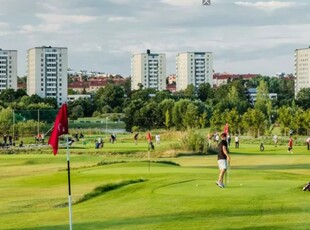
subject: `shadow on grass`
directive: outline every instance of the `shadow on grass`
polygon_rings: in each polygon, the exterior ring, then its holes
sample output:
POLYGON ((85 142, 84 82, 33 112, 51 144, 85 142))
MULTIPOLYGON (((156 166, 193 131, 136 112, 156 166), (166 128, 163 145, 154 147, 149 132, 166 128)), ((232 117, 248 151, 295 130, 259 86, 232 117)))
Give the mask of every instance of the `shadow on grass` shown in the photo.
MULTIPOLYGON (((219 229, 219 226, 214 226, 214 222, 212 220, 216 219, 220 216, 224 222, 222 223, 223 229, 232 230, 241 229, 245 230, 281 229, 306 229, 309 224, 309 220, 305 219, 304 222, 292 223, 283 220, 283 223, 276 223, 260 221, 255 218, 265 215, 280 215, 285 211, 286 214, 295 214, 301 211, 299 208, 295 208, 287 210, 283 210, 281 207, 266 211, 259 209, 253 209, 249 211, 240 209, 234 210, 215 210, 210 213, 206 210, 190 212, 178 212, 170 214, 165 213, 161 215, 145 216, 139 216, 131 218, 117 218, 110 220, 104 221, 81 222, 75 223, 73 219, 73 229, 87 230, 106 229, 219 229), (235 224, 231 224, 228 228, 224 220, 228 217, 240 217, 253 218, 258 221, 251 223, 251 221, 245 221, 242 226, 232 226, 235 224), (205 222, 202 227, 201 221, 205 222), (208 220, 212 221, 208 225, 208 220), (165 228, 165 224, 167 224, 167 228, 165 228), (197 227, 196 222, 199 223, 197 227), (174 227, 171 226, 175 223, 174 227)), ((68 229, 69 225, 55 225, 27 228, 18 228, 21 230, 56 230, 68 229)), ((12 228, 7 230, 14 230, 12 228)))

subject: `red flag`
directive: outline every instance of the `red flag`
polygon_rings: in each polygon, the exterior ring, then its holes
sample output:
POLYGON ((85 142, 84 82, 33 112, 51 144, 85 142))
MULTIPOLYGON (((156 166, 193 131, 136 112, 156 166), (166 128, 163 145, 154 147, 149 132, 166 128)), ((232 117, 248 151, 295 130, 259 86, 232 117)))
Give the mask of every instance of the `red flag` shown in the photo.
POLYGON ((224 127, 224 131, 223 132, 227 134, 228 134, 229 130, 229 127, 227 122, 226 125, 224 127))
POLYGON ((54 155, 56 155, 58 151, 58 145, 59 139, 57 138, 63 134, 68 134, 68 127, 67 108, 67 104, 63 104, 58 113, 56 117, 54 125, 53 130, 49 139, 48 144, 50 144, 52 146, 54 155))

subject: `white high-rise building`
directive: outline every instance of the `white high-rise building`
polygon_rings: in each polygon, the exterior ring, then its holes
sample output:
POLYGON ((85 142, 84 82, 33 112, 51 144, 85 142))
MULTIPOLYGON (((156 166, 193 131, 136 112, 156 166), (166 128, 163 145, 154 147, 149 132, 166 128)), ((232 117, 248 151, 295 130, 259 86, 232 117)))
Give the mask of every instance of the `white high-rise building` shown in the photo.
POLYGON ((43 98, 49 97, 56 98, 58 106, 62 105, 63 103, 67 102, 67 94, 68 86, 67 73, 68 59, 67 48, 63 47, 48 47, 45 46, 41 47, 37 47, 29 49, 27 54, 28 62, 27 94, 30 95, 36 94, 43 98))
POLYGON ((296 97, 298 92, 303 88, 310 88, 310 47, 308 48, 295 49, 295 77, 296 75, 295 84, 295 97, 296 97))
POLYGON ((166 90, 166 58, 165 54, 159 54, 151 53, 150 50, 147 50, 147 53, 133 54, 131 60, 131 90, 135 90, 139 89, 139 85, 143 86, 143 88, 152 88, 158 90, 166 90))
POLYGON ((188 85, 193 84, 197 89, 200 84, 205 83, 209 83, 212 87, 213 81, 213 57, 212 52, 187 52, 183 53, 179 53, 176 57, 176 89, 177 91, 186 89, 188 85))
POLYGON ((4 50, 0 49, 0 91, 4 90, 5 89, 12 89, 17 90, 17 51, 15 50, 4 50))

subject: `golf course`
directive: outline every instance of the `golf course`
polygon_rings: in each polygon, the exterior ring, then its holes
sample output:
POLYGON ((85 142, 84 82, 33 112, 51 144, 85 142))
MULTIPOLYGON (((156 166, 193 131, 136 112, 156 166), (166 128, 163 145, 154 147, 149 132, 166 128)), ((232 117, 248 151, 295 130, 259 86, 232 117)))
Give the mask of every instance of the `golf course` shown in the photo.
MULTIPOLYGON (((155 150, 151 151, 149 162, 147 143, 141 140, 136 146, 131 139, 118 141, 114 144, 106 143, 102 149, 95 150, 93 142, 85 145, 74 143, 70 149, 72 204, 72 216, 73 228, 82 230, 117 229, 143 230, 150 229, 208 229, 310 229, 310 191, 302 191, 303 186, 310 181, 310 153, 304 145, 294 146, 293 154, 287 152, 287 145, 265 145, 265 150, 260 152, 258 144, 240 144, 240 148, 230 147, 231 160, 225 188, 219 188, 215 183, 219 174, 216 154, 186 154, 173 157, 161 153, 168 151, 172 141, 163 139, 160 144, 155 144, 155 150)), ((66 150, 63 146, 55 157, 52 153, 51 148, 45 147, 39 151, 34 149, 29 151, 24 149, 8 154, 3 151, 0 155, 0 229, 47 230, 69 230, 67 161, 66 150)))

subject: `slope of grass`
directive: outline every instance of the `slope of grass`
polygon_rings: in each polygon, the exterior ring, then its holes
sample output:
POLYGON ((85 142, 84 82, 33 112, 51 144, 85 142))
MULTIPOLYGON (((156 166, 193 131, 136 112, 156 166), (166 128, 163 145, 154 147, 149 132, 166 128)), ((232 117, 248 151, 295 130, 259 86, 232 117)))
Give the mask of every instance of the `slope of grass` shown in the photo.
MULTIPOLYGON (((310 154, 302 146, 294 148, 294 154, 288 154, 285 147, 266 146, 264 152, 260 152, 258 146, 241 144, 239 149, 230 148, 232 159, 228 179, 228 187, 222 190, 215 185, 218 174, 218 170, 215 155, 201 156, 190 156, 174 158, 165 158, 164 161, 175 162, 179 167, 172 164, 160 163, 164 159, 151 158, 150 166, 146 156, 137 158, 125 155, 107 155, 86 153, 71 155, 71 173, 72 195, 73 202, 80 200, 85 194, 90 193, 97 187, 141 178, 144 182, 120 187, 107 193, 103 196, 95 196, 91 199, 73 206, 73 229, 89 230, 102 229, 245 229, 308 229, 310 225, 310 209, 308 204, 310 199, 310 192, 302 192, 302 186, 310 180, 309 174, 310 154), (97 164, 102 161, 123 162, 120 164, 97 164)), ((65 155, 61 153, 55 157, 51 154, 36 154, 0 155, 0 229, 14 229, 37 230, 68 229, 68 207, 57 206, 57 204, 66 203, 68 198, 67 185, 66 160, 65 155)))

